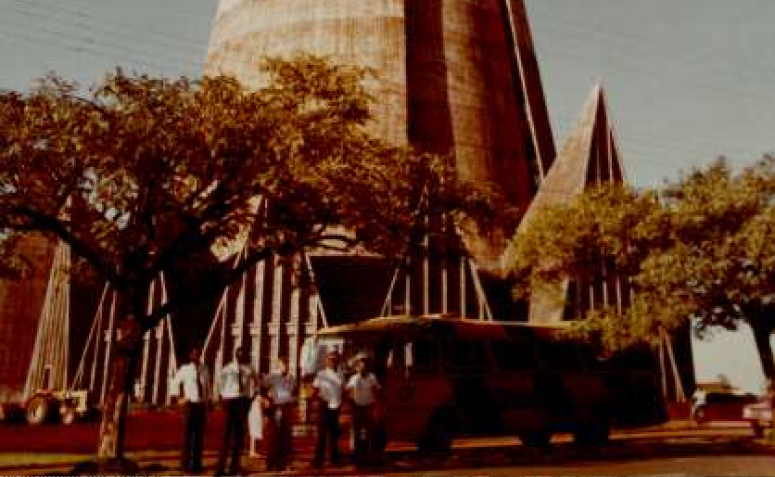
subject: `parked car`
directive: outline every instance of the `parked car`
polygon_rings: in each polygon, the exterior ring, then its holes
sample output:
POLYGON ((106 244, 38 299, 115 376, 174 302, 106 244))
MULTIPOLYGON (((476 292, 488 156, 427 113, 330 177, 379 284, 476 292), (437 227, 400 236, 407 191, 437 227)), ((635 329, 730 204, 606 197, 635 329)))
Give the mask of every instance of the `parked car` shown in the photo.
POLYGON ((765 429, 772 427, 773 421, 773 399, 770 397, 766 397, 756 402, 743 407, 743 418, 750 422, 756 436, 762 437, 765 429))
POLYGON ((692 398, 691 417, 695 422, 699 424, 711 421, 736 421, 745 420, 743 410, 747 406, 756 403, 761 399, 754 394, 731 390, 711 391, 697 390, 692 398))

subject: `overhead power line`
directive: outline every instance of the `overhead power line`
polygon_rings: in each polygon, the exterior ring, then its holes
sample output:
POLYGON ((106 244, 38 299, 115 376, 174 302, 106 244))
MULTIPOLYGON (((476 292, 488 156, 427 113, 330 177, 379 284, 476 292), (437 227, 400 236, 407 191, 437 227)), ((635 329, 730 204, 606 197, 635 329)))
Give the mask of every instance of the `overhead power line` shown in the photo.
POLYGON ((61 5, 39 0, 11 0, 19 7, 25 7, 27 12, 39 14, 44 13, 48 15, 54 13, 58 14, 57 20, 64 21, 78 27, 82 27, 128 38, 155 46, 164 45, 175 50, 187 50, 192 54, 204 55, 203 49, 199 47, 203 38, 175 34, 168 30, 162 31, 149 27, 96 16, 81 10, 62 7, 61 5))
MULTIPOLYGON (((67 50, 79 54, 85 54, 90 56, 97 57, 119 63, 128 63, 159 71, 177 71, 178 75, 184 73, 175 67, 171 67, 168 65, 160 65, 145 60, 126 57, 117 60, 115 52, 107 51, 90 44, 76 44, 60 39, 56 41, 32 35, 22 29, 13 30, 19 26, 9 25, 3 25, 0 22, 0 35, 14 40, 18 43, 33 43, 59 49, 67 50)), ((56 36, 56 31, 50 33, 56 36)))
POLYGON ((42 31, 50 33, 76 41, 89 44, 101 49, 108 49, 145 57, 155 57, 166 62, 191 66, 196 64, 189 58, 184 58, 175 54, 175 50, 150 51, 129 46, 125 43, 121 43, 106 37, 105 33, 114 36, 110 31, 95 29, 84 23, 72 24, 76 29, 69 29, 63 28, 58 18, 43 14, 13 7, 8 8, 16 13, 16 18, 6 16, 0 19, 8 23, 18 20, 22 23, 27 23, 19 19, 19 15, 35 20, 43 20, 48 23, 54 23, 58 28, 44 27, 39 21, 31 31, 42 31))

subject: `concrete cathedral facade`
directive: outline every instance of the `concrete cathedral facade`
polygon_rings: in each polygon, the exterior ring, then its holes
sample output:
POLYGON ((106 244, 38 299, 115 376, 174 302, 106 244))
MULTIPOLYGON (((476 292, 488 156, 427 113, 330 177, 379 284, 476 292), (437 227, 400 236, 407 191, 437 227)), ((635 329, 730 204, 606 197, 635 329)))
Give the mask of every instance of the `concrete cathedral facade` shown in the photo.
MULTIPOLYGON (((392 143, 451 156, 458 177, 489 183, 501 190, 510 203, 526 213, 520 227, 527 227, 536 206, 565 200, 596 181, 624 181, 623 168, 606 112, 602 90, 595 88, 580 122, 560 152, 556 152, 524 1, 518 0, 221 0, 213 24, 203 74, 231 74, 252 89, 265 83, 258 65, 263 56, 289 57, 302 52, 325 56, 334 62, 368 67, 377 73, 366 83, 374 98, 372 132, 392 143)), ((250 347, 256 368, 265 373, 280 357, 286 357, 296 372, 302 341, 322 326, 409 310, 415 313, 445 313, 488 319, 559 320, 567 316, 550 298, 534 296, 529 310, 516 308, 502 279, 506 243, 515 230, 504 230, 485 236, 451 230, 449 242, 430 249, 427 255, 397 264, 372 255, 332 254, 311 250, 290 259, 274 259, 257 265, 223 293, 211 316, 196 323, 165 321, 147 336, 137 388, 137 400, 154 404, 166 403, 166 378, 175 363, 176 342, 204 346, 205 357, 217 374, 238 345, 250 347), (299 281, 299 269, 308 279, 299 281)), ((36 322, 42 322, 47 275, 55 246, 31 243, 30 250, 37 251, 36 272, 22 284, 0 287, 0 329, 13 328, 20 350, 9 350, 10 343, 0 342, 0 373, 6 394, 24 387, 23 373, 38 373, 47 363, 36 363, 13 380, 9 377, 32 359, 36 322), (31 302, 22 312, 17 297, 31 302)), ((105 373, 113 337, 109 291, 93 307, 90 336, 78 338, 84 356, 71 358, 68 364, 81 363, 69 373, 98 395, 104 394, 105 373)), ((570 298, 586 309, 604 299, 626 303, 626 293, 615 282, 598 284, 565 284, 549 293, 564 303, 570 298)), ((167 291, 162 277, 152 295, 162 300, 167 291)), ((239 251, 230 260, 239 261, 239 251)))
MULTIPOLYGON (((421 150, 450 155, 458 177, 495 185, 518 210, 526 210, 554 159, 555 148, 525 8, 521 0, 221 0, 212 29, 204 74, 231 74, 253 89, 265 83, 259 65, 264 56, 290 57, 302 51, 327 57, 333 62, 367 67, 376 73, 366 84, 374 98, 372 131, 384 140, 397 144, 408 144, 421 150)), ((450 313, 488 318, 514 319, 501 302, 510 298, 507 290, 498 290, 497 278, 503 275, 502 256, 513 230, 504 230, 485 236, 462 233, 454 247, 432 245, 427 256, 414 259, 411 266, 395 266, 373 257, 322 254, 313 250, 297 261, 310 267, 316 283, 312 290, 294 290, 288 264, 260 264, 251 280, 254 305, 244 312, 236 311, 226 340, 219 348, 226 356, 237 343, 250 344, 260 369, 266 369, 279 355, 287 355, 294 364, 303 338, 324 323, 334 323, 391 313, 394 307, 419 313, 450 313)), ((245 307, 238 299, 237 310, 245 307)))

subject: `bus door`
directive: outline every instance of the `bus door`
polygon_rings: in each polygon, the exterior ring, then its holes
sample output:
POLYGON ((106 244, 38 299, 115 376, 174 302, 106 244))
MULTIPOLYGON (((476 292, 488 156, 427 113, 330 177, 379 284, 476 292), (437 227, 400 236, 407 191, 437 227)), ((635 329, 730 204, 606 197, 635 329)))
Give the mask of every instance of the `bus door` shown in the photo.
POLYGON ((395 340, 388 356, 385 376, 386 426, 389 438, 403 440, 415 440, 425 429, 430 414, 443 403, 448 402, 451 394, 449 384, 439 370, 437 342, 430 339, 420 338, 408 340, 395 340))
POLYGON ((493 434, 503 430, 503 423, 492 384, 492 375, 494 371, 493 360, 488 341, 480 339, 448 339, 441 341, 443 373, 452 387, 452 401, 449 407, 454 410, 459 432, 465 434, 493 434))

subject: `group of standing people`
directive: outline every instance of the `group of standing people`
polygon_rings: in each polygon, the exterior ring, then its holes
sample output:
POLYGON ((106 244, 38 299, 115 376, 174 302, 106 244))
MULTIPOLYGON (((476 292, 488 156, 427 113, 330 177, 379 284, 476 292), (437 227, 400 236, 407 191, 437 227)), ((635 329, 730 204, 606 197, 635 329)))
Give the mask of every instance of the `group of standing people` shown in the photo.
POLYGON ((382 389, 375 375, 368 370, 367 356, 361 353, 355 357, 355 372, 346 383, 344 375, 339 365, 341 357, 335 349, 327 353, 325 367, 316 374, 312 383, 313 392, 312 399, 318 402, 317 438, 312 466, 319 468, 323 466, 326 448, 329 447, 329 461, 335 465, 341 463, 341 455, 338 445, 340 433, 340 413, 344 398, 349 398, 353 410, 352 425, 355 465, 364 465, 372 463, 382 449, 377 437, 376 411, 381 401, 382 389))
MULTIPOLYGON (((219 385, 222 404, 225 414, 223 434, 214 475, 238 475, 241 471, 241 455, 247 433, 248 415, 253 403, 260 406, 264 417, 263 428, 264 435, 272 438, 272 444, 267 446, 267 470, 284 470, 290 463, 292 436, 292 408, 295 398, 295 378, 288 374, 287 364, 281 360, 278 370, 265 376, 262 380, 250 364, 250 356, 243 347, 235 349, 235 358, 221 370, 219 385)), ((177 371, 171 384, 171 394, 184 402, 184 432, 180 467, 185 472, 195 474, 203 472, 202 459, 207 408, 213 399, 208 369, 201 361, 201 351, 195 347, 189 354, 189 361, 177 371)))
MULTIPOLYGON (((261 378, 250 364, 250 357, 245 348, 235 349, 235 358, 221 370, 219 385, 225 420, 222 439, 215 471, 215 475, 238 475, 241 471, 240 458, 247 433, 250 413, 250 438, 252 452, 256 437, 264 442, 268 470, 282 471, 290 467, 293 439, 293 418, 296 400, 296 378, 289 373, 287 362, 281 358, 276 371, 261 378)), ((351 401, 353 412, 353 430, 354 460, 357 465, 372 463, 381 449, 376 429, 375 412, 381 400, 382 389, 375 375, 368 370, 367 355, 359 354, 355 359, 355 372, 346 382, 344 373, 340 366, 341 356, 335 349, 327 353, 325 367, 317 372, 312 381, 312 401, 317 403, 318 412, 316 445, 312 464, 316 469, 323 466, 327 448, 330 462, 335 465, 342 463, 338 442, 341 434, 340 417, 342 404, 347 400, 351 401)), ((207 410, 214 398, 208 369, 201 361, 201 351, 194 347, 189 354, 189 361, 178 369, 171 384, 171 393, 184 403, 184 431, 180 467, 185 473, 198 474, 203 471, 202 458, 207 410)))

